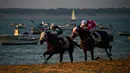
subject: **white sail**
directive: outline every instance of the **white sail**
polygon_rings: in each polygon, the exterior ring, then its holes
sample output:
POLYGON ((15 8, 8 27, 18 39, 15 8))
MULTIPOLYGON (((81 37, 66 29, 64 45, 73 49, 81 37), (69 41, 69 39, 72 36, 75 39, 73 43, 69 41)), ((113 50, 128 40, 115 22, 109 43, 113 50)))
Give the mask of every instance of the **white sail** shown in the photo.
POLYGON ((73 9, 72 14, 71 20, 74 21, 78 19, 76 18, 74 10, 73 9))

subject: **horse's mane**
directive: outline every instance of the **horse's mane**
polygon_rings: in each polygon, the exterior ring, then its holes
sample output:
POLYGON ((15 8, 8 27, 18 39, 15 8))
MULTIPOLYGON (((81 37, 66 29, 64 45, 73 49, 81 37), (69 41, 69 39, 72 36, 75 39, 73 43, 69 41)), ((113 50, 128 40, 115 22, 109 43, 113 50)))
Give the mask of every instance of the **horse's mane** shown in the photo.
POLYGON ((46 32, 46 34, 48 38, 49 41, 49 39, 52 40, 50 39, 56 40, 57 38, 57 36, 53 34, 49 33, 51 32, 46 32))
POLYGON ((79 26, 78 25, 79 32, 85 36, 86 34, 86 36, 90 36, 90 31, 88 30, 83 29, 79 26))
POLYGON ((57 36, 53 34, 52 34, 49 32, 46 33, 48 37, 57 38, 57 36))
MULTIPOLYGON (((46 34, 48 38, 47 39, 48 44, 53 45, 53 46, 58 47, 59 46, 59 44, 62 44, 59 42, 59 40, 56 35, 52 34, 50 32, 46 32, 46 34)), ((60 46, 61 46, 61 45, 60 46)))

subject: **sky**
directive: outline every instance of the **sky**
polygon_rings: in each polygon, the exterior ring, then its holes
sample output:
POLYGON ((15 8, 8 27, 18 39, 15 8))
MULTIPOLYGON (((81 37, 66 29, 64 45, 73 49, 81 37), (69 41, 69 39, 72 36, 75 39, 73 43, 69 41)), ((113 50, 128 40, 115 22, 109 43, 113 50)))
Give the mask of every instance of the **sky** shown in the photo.
POLYGON ((0 0, 0 8, 27 8, 38 9, 42 9, 46 8, 44 9, 57 8, 82 8, 80 9, 85 8, 109 8, 107 7, 112 8, 118 8, 125 7, 130 8, 130 0, 0 0))

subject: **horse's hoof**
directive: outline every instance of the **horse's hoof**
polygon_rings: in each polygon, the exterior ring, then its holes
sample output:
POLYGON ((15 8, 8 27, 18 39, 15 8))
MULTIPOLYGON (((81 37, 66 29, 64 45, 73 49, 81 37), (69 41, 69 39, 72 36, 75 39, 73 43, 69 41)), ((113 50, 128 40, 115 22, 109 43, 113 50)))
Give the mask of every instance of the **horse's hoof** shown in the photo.
POLYGON ((111 57, 110 60, 113 60, 111 57))
POLYGON ((45 64, 47 64, 46 60, 44 63, 45 64))
POLYGON ((61 62, 56 63, 59 64, 61 64, 61 62))
POLYGON ((100 57, 98 57, 94 60, 96 60, 100 59, 100 57))

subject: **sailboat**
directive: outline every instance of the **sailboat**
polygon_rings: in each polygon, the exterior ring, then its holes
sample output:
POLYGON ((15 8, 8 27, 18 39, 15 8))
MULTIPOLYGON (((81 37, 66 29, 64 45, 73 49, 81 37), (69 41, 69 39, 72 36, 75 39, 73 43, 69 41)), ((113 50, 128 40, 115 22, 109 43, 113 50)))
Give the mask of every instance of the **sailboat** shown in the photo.
POLYGON ((72 14, 71 21, 77 21, 77 18, 76 18, 74 10, 73 9, 72 14))

